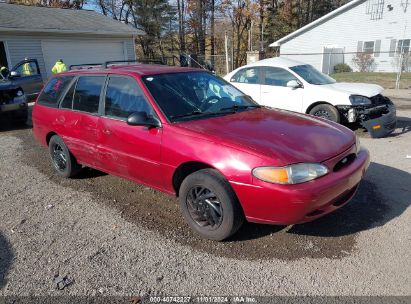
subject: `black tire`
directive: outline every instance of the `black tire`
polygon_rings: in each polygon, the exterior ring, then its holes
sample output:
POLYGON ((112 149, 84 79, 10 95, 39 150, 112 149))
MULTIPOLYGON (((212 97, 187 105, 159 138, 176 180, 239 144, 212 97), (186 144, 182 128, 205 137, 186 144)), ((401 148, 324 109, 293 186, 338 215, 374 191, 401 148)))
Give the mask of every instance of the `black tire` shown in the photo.
POLYGON ((75 176, 81 169, 81 165, 78 164, 74 157, 70 152, 61 137, 57 135, 51 137, 49 144, 49 149, 51 160, 55 170, 58 175, 65 178, 69 178, 75 176))
POLYGON ((327 119, 337 123, 340 123, 340 115, 338 111, 334 106, 327 104, 320 104, 310 109, 309 114, 327 119))
POLYGON ((231 236, 240 228, 244 221, 243 211, 233 190, 229 184, 219 172, 213 169, 204 169, 195 172, 186 177, 182 183, 179 192, 180 205, 185 219, 191 228, 203 237, 212 240, 221 241, 231 236), (197 199, 193 199, 196 193, 200 193, 197 199), (197 189, 207 189, 202 192, 197 189))

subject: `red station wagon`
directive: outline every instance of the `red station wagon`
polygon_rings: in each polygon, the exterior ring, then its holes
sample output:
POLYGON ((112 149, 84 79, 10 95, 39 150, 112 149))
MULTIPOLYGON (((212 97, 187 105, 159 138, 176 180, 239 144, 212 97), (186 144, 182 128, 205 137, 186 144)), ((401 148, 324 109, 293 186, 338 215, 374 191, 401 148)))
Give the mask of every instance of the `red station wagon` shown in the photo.
POLYGON ((63 177, 73 177, 84 165, 131 180, 179 197, 183 215, 190 226, 203 237, 215 240, 226 239, 237 231, 245 219, 251 222, 287 225, 312 221, 345 205, 353 196, 369 164, 369 152, 361 147, 353 132, 341 125, 312 116, 262 107, 224 80, 203 70, 142 64, 124 65, 111 65, 107 63, 98 68, 74 70, 56 75, 46 84, 33 109, 33 132, 38 141, 49 148, 51 159, 57 174, 63 177))

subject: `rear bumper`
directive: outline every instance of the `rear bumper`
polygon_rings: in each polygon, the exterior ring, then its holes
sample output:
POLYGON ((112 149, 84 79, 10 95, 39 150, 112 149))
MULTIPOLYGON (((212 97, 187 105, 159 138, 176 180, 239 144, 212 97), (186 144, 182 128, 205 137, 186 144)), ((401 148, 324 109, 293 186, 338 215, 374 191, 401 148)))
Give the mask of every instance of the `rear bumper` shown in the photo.
POLYGON ((230 183, 236 193, 243 208, 247 220, 251 222, 286 225, 302 223, 314 220, 340 208, 350 201, 354 195, 363 176, 370 163, 369 153, 366 149, 362 149, 351 164, 337 172, 331 172, 325 176, 309 182, 295 185, 281 185, 266 183, 259 185, 242 184, 231 181, 230 183))

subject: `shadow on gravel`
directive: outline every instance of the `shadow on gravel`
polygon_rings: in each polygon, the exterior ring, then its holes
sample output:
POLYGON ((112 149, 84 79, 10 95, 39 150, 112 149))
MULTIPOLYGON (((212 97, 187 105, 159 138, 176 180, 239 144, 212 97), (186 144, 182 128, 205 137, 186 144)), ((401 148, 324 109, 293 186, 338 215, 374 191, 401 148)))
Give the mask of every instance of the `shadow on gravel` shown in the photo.
POLYGON ((3 234, 1 232, 0 235, 0 290, 5 287, 7 281, 6 278, 9 270, 11 266, 14 255, 10 244, 3 234))
POLYGON ((54 174, 48 156, 47 150, 42 148, 34 142, 29 131, 18 131, 13 133, 31 147, 20 161, 30 166, 34 166, 41 172, 48 176, 50 180, 62 186, 71 188, 75 191, 86 191, 93 194, 97 199, 109 206, 118 210, 121 216, 129 222, 156 232, 176 242, 213 255, 245 260, 270 259, 294 260, 304 258, 339 258, 349 255, 357 247, 356 240, 357 233, 383 225, 402 214, 410 204, 411 194, 409 188, 411 181, 411 175, 403 171, 387 166, 372 162, 365 178, 362 182, 357 193, 351 202, 336 212, 311 223, 292 226, 276 226, 247 223, 230 239, 224 242, 215 242, 202 239, 192 232, 182 218, 178 202, 176 198, 134 183, 109 175, 93 173, 86 173, 81 179, 61 179, 54 174), (384 190, 384 196, 380 193, 384 190))
POLYGON ((31 129, 32 128, 31 125, 26 124, 28 123, 22 124, 23 123, 18 124, 14 122, 10 119, 6 118, 0 118, 0 133, 3 132, 19 130, 31 129))

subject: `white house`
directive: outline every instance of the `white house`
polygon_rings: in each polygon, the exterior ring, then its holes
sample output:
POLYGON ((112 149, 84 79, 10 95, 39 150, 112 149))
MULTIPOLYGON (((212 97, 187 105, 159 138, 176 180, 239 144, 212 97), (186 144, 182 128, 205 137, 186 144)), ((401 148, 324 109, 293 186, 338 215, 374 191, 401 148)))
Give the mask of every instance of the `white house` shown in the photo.
POLYGON ((363 52, 373 54, 376 63, 374 71, 381 72, 394 72, 398 70, 398 54, 402 52, 407 54, 410 50, 411 28, 411 0, 354 0, 271 44, 270 47, 280 47, 280 56, 292 58, 312 65, 326 73, 332 73, 335 64, 343 62, 354 68, 352 61, 357 52, 363 52))

